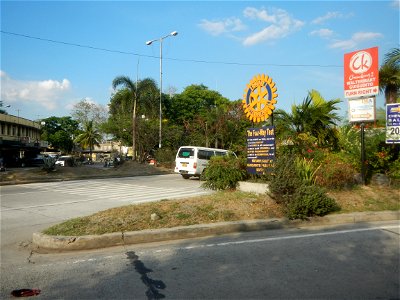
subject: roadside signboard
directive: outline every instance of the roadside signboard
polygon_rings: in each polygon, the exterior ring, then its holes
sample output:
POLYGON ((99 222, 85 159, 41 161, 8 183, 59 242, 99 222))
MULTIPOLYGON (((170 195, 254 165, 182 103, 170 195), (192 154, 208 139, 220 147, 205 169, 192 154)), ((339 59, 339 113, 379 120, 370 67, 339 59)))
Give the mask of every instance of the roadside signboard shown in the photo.
POLYGON ((396 103, 392 104, 387 104, 386 107, 386 143, 400 143, 400 103, 396 103))
POLYGON ((379 74, 378 47, 375 47, 344 54, 344 94, 345 98, 356 98, 373 96, 378 94, 379 90, 379 74))
POLYGON ((247 129, 247 172, 251 174, 257 174, 261 175, 266 173, 272 171, 274 165, 275 155, 275 126, 266 126, 261 128, 251 128, 247 129))
POLYGON ((374 96, 369 98, 358 99, 350 100, 350 98, 348 102, 349 104, 349 121, 352 122, 362 122, 375 121, 375 100, 374 96))

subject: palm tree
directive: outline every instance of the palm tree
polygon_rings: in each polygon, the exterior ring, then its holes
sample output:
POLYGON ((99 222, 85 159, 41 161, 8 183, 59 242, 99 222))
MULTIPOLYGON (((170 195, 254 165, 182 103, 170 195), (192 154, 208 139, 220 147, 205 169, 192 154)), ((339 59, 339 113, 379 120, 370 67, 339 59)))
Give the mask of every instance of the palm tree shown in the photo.
POLYGON ((395 48, 385 55, 385 60, 379 71, 379 88, 381 93, 384 93, 385 97, 386 103, 396 103, 396 99, 397 99, 399 95, 400 85, 400 53, 399 48, 395 48))
POLYGON ((393 48, 392 50, 385 55, 385 59, 384 63, 390 63, 399 64, 400 62, 400 48, 393 48))
POLYGON ((315 138, 319 145, 324 146, 335 144, 336 140, 334 132, 335 123, 341 119, 335 111, 337 110, 336 104, 340 103, 340 99, 326 100, 318 92, 312 89, 300 105, 292 105, 291 113, 288 113, 282 110, 277 110, 274 114, 274 123, 276 124, 278 136, 279 134, 283 139, 292 138, 296 139, 301 134, 307 134, 315 138))
POLYGON ((136 120, 137 110, 137 103, 142 97, 143 102, 150 97, 145 97, 146 93, 154 94, 154 92, 157 88, 154 80, 149 78, 139 81, 133 82, 129 77, 125 76, 118 76, 113 80, 112 85, 115 90, 118 86, 122 86, 129 91, 132 101, 132 143, 133 155, 132 159, 136 161, 136 136, 137 136, 136 132, 137 124, 136 120))
POLYGON ((92 158, 92 151, 95 145, 100 147, 99 142, 101 139, 101 135, 94 126, 93 121, 89 121, 85 123, 84 124, 84 128, 83 133, 82 133, 76 137, 75 142, 81 145, 82 148, 89 148, 90 154, 90 161, 92 158))

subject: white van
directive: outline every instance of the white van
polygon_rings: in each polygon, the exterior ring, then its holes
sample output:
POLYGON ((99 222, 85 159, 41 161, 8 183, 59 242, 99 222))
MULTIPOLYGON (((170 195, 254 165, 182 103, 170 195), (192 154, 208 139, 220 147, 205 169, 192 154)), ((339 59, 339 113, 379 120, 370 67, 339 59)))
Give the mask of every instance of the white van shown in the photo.
POLYGON ((224 156, 230 154, 237 156, 233 152, 226 150, 221 149, 211 148, 192 146, 183 146, 179 148, 176 157, 176 161, 175 172, 181 174, 184 179, 188 179, 193 176, 200 177, 212 156, 224 156))

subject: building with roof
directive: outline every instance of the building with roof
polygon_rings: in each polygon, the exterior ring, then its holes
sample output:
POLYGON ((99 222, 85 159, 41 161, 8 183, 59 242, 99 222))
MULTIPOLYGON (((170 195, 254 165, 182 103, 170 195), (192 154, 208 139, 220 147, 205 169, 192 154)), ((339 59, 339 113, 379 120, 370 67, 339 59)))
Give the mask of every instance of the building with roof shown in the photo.
POLYGON ((26 160, 37 156, 41 152, 46 150, 48 146, 48 141, 41 141, 40 134, 41 125, 37 122, 16 116, 0 113, 0 157, 5 165, 9 167, 23 165, 26 160))

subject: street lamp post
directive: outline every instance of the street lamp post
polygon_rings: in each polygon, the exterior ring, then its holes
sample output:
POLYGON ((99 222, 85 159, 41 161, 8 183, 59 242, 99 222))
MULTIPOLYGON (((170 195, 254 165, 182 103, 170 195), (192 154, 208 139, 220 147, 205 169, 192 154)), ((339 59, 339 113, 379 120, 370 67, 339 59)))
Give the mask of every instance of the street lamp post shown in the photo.
POLYGON ((162 136, 162 44, 164 39, 170 36, 175 36, 179 33, 176 31, 174 31, 169 34, 163 37, 161 37, 157 39, 151 40, 146 42, 146 45, 151 45, 153 42, 158 41, 160 42, 160 96, 159 119, 159 148, 161 148, 162 136))

